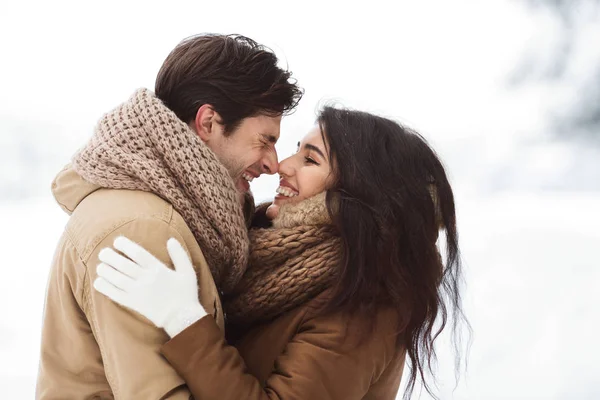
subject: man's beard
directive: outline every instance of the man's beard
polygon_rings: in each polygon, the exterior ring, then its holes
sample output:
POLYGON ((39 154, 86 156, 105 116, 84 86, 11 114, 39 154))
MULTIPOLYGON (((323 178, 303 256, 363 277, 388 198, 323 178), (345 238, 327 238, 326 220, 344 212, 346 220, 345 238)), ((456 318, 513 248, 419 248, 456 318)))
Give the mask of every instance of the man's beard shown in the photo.
POLYGON ((241 163, 236 160, 231 159, 227 157, 222 157, 221 160, 222 164, 225 166, 234 182, 241 178, 243 172, 246 168, 241 163))
MULTIPOLYGON (((255 212, 255 205, 254 198, 250 189, 241 193, 238 189, 238 197, 239 201, 242 206, 242 210, 247 227, 249 228, 255 212)), ((240 163, 233 159, 226 158, 222 162, 229 172, 234 184, 237 190, 238 180, 243 179, 242 174, 246 168, 240 163)))
POLYGON ((238 192, 238 199, 243 208, 245 220, 251 219, 254 212, 254 200, 250 190, 246 191, 241 191, 238 187, 238 182, 242 177, 245 167, 238 161, 228 157, 219 157, 219 159, 225 167, 229 173, 233 183, 235 187, 238 192), (247 214, 248 211, 251 215, 249 217, 247 214))

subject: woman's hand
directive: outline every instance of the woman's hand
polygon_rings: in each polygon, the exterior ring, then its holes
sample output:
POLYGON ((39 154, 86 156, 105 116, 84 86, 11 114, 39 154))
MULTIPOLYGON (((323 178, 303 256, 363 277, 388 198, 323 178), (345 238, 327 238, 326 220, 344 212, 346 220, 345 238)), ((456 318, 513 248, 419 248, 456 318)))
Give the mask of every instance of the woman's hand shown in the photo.
POLYGON ((279 206, 274 204, 272 204, 267 208, 266 213, 266 215, 268 219, 273 220, 278 216, 279 212, 279 206))
POLYGON ((112 245, 126 256, 121 255, 111 248, 105 248, 100 251, 99 258, 102 263, 97 266, 98 277, 94 283, 94 288, 114 301, 141 314, 160 328, 164 328, 171 338, 207 314, 198 299, 198 287, 196 274, 190 259, 180 243, 176 239, 170 238, 167 243, 168 252, 175 267, 175 271, 169 268, 142 247, 125 237, 117 237, 112 245))

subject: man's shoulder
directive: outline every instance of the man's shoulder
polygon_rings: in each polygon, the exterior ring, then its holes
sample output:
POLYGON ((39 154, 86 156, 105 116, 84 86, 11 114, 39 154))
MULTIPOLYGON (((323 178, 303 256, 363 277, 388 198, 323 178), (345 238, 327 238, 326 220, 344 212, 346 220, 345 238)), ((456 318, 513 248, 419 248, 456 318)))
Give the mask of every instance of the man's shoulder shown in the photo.
POLYGON ((171 204, 153 193, 141 191, 131 190, 101 189, 91 194, 79 204, 72 214, 67 224, 66 230, 69 235, 71 241, 84 261, 94 248, 96 244, 101 242, 107 237, 118 233, 126 227, 130 233, 137 231, 147 234, 153 231, 155 235, 160 235, 160 231, 157 227, 169 227, 174 217, 178 217, 171 204))
POLYGON ((171 218, 173 208, 171 204, 154 193, 137 190, 113 189, 101 189, 91 194, 81 202, 73 214, 86 214, 92 216, 101 212, 105 218, 120 218, 124 216, 138 215, 148 217, 155 217, 167 221, 171 218))

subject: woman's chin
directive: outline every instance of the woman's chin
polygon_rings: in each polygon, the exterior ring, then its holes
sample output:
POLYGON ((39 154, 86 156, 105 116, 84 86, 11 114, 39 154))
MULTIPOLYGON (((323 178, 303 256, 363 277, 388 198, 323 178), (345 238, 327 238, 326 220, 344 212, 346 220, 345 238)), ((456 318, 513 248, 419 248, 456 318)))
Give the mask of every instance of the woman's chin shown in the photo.
POLYGON ((273 204, 280 206, 284 204, 291 204, 299 202, 300 200, 297 196, 295 197, 290 197, 279 194, 274 197, 273 204))
POLYGON ((298 203, 303 200, 297 196, 293 197, 289 197, 279 194, 274 198, 274 199, 271 205, 267 209, 266 214, 267 218, 272 220, 277 217, 279 213, 280 207, 286 204, 293 204, 298 203))
POLYGON ((284 204, 289 198, 285 196, 278 194, 274 197, 273 202, 273 204, 278 205, 284 204))

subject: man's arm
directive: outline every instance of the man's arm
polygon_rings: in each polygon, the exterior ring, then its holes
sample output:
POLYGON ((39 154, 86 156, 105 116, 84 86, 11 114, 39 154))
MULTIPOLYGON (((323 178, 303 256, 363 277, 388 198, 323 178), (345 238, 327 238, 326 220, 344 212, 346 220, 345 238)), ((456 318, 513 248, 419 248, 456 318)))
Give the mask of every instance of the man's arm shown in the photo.
POLYGON ((157 328, 145 318, 120 306, 93 289, 93 283, 96 278, 96 268, 99 263, 98 254, 104 247, 111 247, 116 237, 126 236, 150 251, 165 264, 172 267, 165 244, 169 238, 174 237, 184 244, 182 237, 175 229, 166 222, 157 218, 145 217, 129 222, 105 236, 88 258, 83 293, 84 309, 101 352, 106 377, 116 399, 188 399, 190 394, 183 380, 160 353, 161 346, 169 339, 164 330, 157 328))
POLYGON ((112 392, 106 379, 99 349, 81 306, 84 267, 80 258, 65 231, 57 246, 49 275, 45 301, 41 340, 40 359, 35 398, 39 400, 51 400, 83 398, 113 399, 112 392))

